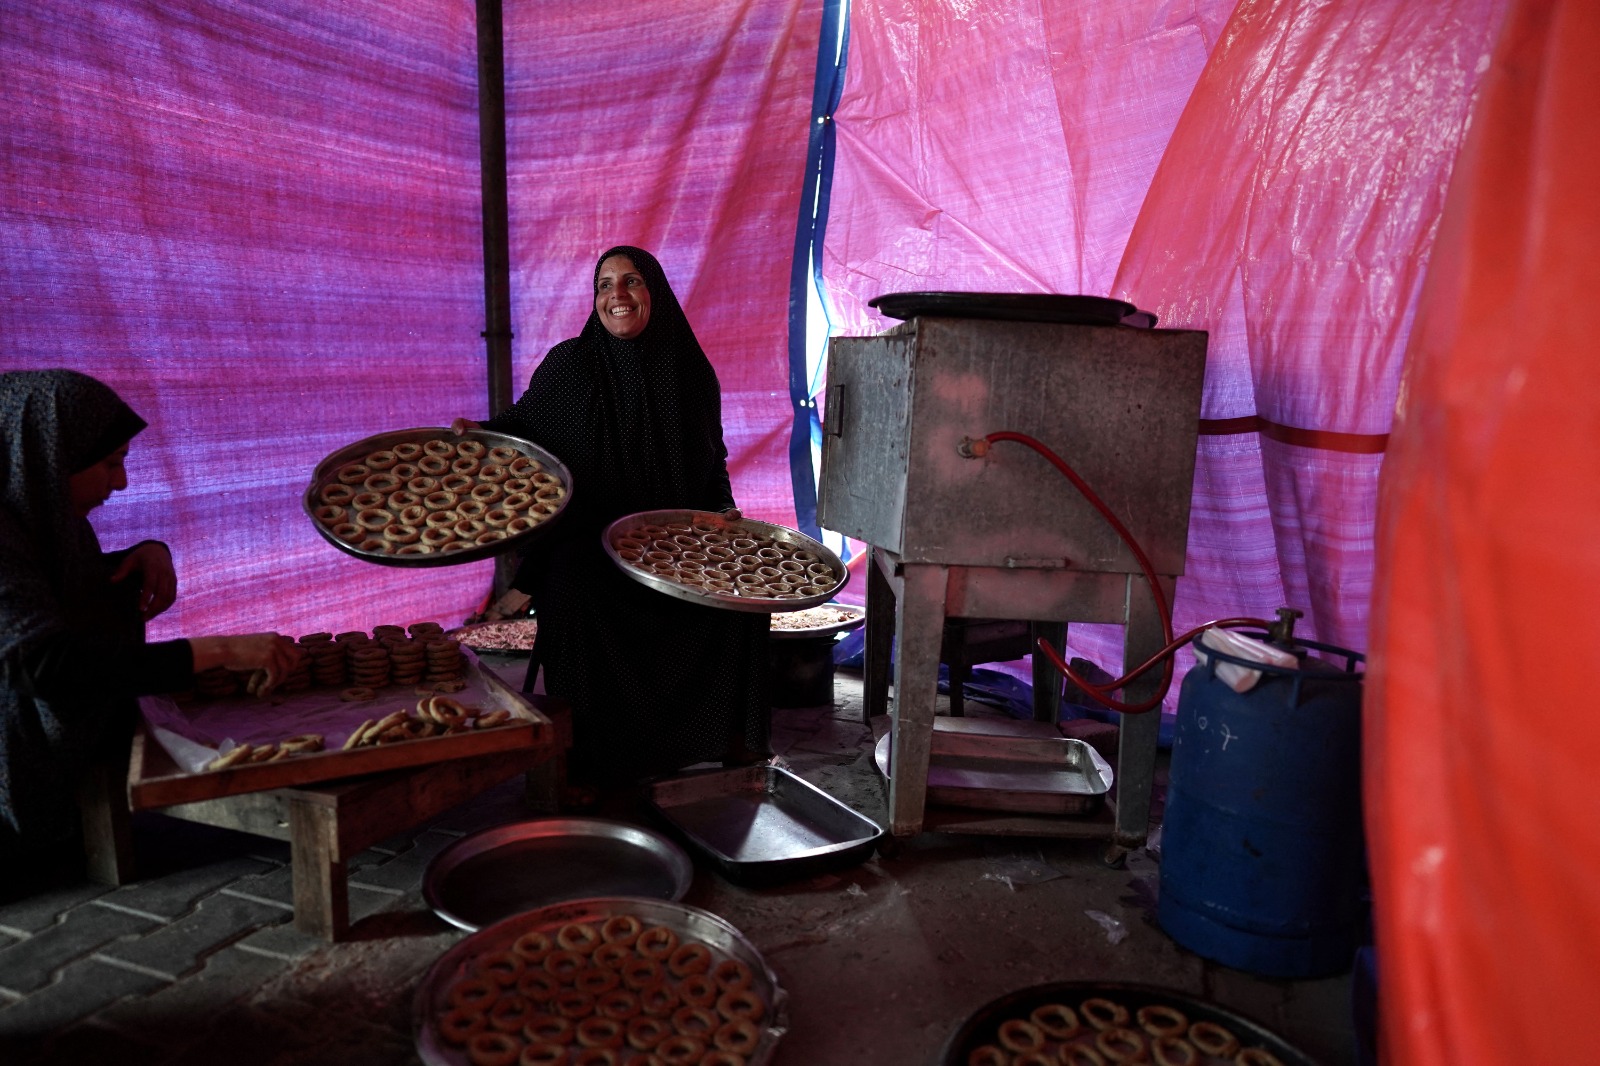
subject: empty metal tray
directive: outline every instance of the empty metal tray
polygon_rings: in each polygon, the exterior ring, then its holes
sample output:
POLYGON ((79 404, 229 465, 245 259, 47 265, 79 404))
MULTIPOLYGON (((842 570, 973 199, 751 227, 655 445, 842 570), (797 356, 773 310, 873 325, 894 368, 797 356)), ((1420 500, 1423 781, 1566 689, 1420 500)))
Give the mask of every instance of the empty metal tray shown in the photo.
POLYGON ((422 887, 425 900, 440 918, 471 933, 510 916, 574 899, 621 895, 680 900, 693 881, 693 863, 680 847, 654 830, 598 818, 545 818, 493 827, 460 839, 440 852, 429 865, 422 887))
POLYGON ((647 786, 646 797, 659 813, 730 880, 739 883, 770 883, 807 877, 862 862, 871 854, 883 832, 875 823, 784 768, 765 765, 704 772, 656 780, 647 786))
MULTIPOLYGON (((931 738, 926 796, 930 804, 1036 814, 1079 814, 1099 807, 1114 778, 1111 766, 1090 745, 1078 739, 1038 735, 1033 723, 1017 723, 1028 731, 1016 735, 981 732, 968 728, 962 719, 937 719, 931 738)), ((878 770, 889 777, 891 733, 884 733, 873 752, 878 770)))

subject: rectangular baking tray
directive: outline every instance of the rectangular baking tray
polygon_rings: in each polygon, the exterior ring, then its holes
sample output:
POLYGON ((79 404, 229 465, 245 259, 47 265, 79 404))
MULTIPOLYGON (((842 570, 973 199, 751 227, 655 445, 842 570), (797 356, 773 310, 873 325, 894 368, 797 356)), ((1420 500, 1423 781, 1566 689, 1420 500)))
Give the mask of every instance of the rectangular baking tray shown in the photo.
MULTIPOLYGON (((931 736, 926 795, 930 804, 985 810, 1043 814, 1084 814, 1101 806, 1113 780, 1112 767, 1089 744, 1074 738, 1042 735, 1036 723, 1017 723, 1015 732, 970 727, 965 719, 937 719, 931 736)), ((884 733, 873 752, 880 773, 889 776, 891 733, 884 733)))
POLYGON ((654 780, 646 786, 646 798, 662 818, 729 880, 741 884, 766 884, 799 879, 858 864, 870 856, 884 832, 877 824, 785 768, 764 764, 733 769, 699 772, 654 780))
MULTIPOLYGON (((340 706, 327 698, 327 691, 313 691, 279 707, 247 696, 195 706, 192 729, 201 732, 207 708, 226 706, 236 711, 245 704, 268 736, 239 736, 231 739, 253 741, 282 738, 302 730, 274 716, 314 699, 333 704, 325 713, 332 716, 320 729, 326 737, 327 750, 272 762, 246 763, 220 770, 188 770, 158 742, 154 722, 181 734, 180 718, 170 697, 143 697, 140 702, 144 719, 138 725, 130 761, 129 796, 131 809, 140 810, 315 783, 507 751, 558 745, 554 721, 536 706, 540 698, 515 692, 464 649, 469 687, 456 698, 470 697, 474 704, 511 711, 515 723, 486 730, 341 751, 347 735, 366 720, 417 702, 413 686, 390 686, 379 690, 376 700, 340 706)), ((193 743, 204 744, 197 736, 182 736, 193 743)))

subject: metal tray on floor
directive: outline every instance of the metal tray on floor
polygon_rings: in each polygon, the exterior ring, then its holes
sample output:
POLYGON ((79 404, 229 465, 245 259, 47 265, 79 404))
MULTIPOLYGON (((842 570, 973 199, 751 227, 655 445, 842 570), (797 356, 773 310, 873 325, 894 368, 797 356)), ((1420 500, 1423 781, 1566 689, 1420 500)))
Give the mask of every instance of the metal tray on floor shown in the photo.
POLYGON ((575 899, 604 896, 626 896, 679 900, 689 891, 694 868, 687 854, 673 842, 655 831, 620 822, 595 818, 543 818, 497 826, 465 837, 441 851, 430 863, 422 887, 424 899, 440 918, 470 933, 519 913, 575 899))
MULTIPOLYGON (((1086 742, 1072 738, 1037 735, 1033 723, 1020 723, 1017 734, 981 732, 966 728, 964 719, 938 719, 931 737, 926 796, 930 804, 976 809, 1041 814, 1083 814, 1100 807, 1115 778, 1110 764, 1086 742)), ((875 764, 885 777, 889 776, 892 732, 882 735, 874 750, 875 764)))
MULTIPOLYGON (((756 1025, 759 1043, 743 1060, 746 1066, 768 1066, 788 1028, 788 995, 759 950, 735 927, 714 913, 677 902, 643 898, 605 897, 571 901, 507 918, 464 938, 446 951, 427 971, 416 990, 412 1005, 413 1028, 417 1055, 426 1066, 470 1066, 478 1061, 466 1048, 449 1042, 440 1031, 439 1021, 451 1011, 450 992, 453 985, 474 973, 479 962, 493 955, 506 953, 523 935, 539 931, 553 937, 569 924, 584 923, 597 928, 612 916, 634 916, 643 926, 668 928, 681 942, 694 941, 705 945, 716 962, 729 958, 744 964, 751 973, 750 989, 761 998, 764 1008, 756 1025)), ((592 1061, 573 1050, 575 1057, 560 1061, 592 1061)), ((523 1043, 520 1032, 513 1032, 512 1041, 523 1043)), ((600 1056, 593 1061, 621 1061, 600 1056)))
POLYGON ((646 797, 656 810, 729 880, 740 884, 767 884, 799 879, 857 864, 870 856, 884 832, 877 824, 786 769, 764 764, 733 769, 700 772, 653 781, 646 786, 646 797))
MULTIPOLYGON (((1048 983, 1019 989, 996 998, 973 1013, 949 1036, 937 1066, 968 1066, 979 1048, 999 1045, 997 1033, 1001 1024, 1012 1019, 1028 1020, 1032 1011, 1047 1005, 1061 1005, 1078 1013, 1087 999, 1102 999, 1120 1007, 1130 1015, 1129 1030, 1137 1030, 1131 1019, 1140 1008, 1159 1006, 1180 1013, 1184 1028, 1202 1022, 1223 1028, 1236 1039, 1239 1048, 1258 1048, 1268 1053, 1283 1066, 1317 1066, 1313 1059, 1261 1025, 1225 1007, 1172 989, 1125 983, 1089 981, 1048 983)), ((1079 1014, 1080 1032, 1061 1040, 1049 1036, 1043 1051, 1051 1062, 1057 1061, 1062 1045, 1093 1047, 1097 1030, 1085 1022, 1079 1014)), ((1225 1056, 1198 1055, 1189 1061, 1198 1066, 1222 1066, 1236 1062, 1235 1053, 1225 1056)), ((1060 1057, 1060 1061, 1105 1061, 1096 1050, 1096 1057, 1060 1057)))

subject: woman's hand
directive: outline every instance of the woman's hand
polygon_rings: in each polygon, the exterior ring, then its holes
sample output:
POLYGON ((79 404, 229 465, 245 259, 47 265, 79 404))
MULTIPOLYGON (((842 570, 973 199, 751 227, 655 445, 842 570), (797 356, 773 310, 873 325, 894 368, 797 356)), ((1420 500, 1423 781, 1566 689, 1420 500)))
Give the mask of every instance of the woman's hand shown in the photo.
POLYGON ((253 695, 264 696, 270 693, 299 662, 302 652, 290 638, 273 633, 190 638, 195 673, 218 667, 241 672, 253 672, 246 689, 253 695))
POLYGON ((720 513, 721 518, 728 523, 734 523, 740 521, 743 516, 739 508, 735 506, 726 509, 720 513))
POLYGON ((464 418, 457 418, 452 421, 450 427, 451 431, 459 436, 469 431, 473 431, 481 429, 481 424, 477 422, 464 418))
POLYGON ((149 541, 139 545, 126 554, 110 577, 112 583, 119 583, 137 575, 140 589, 138 604, 142 620, 147 621, 163 612, 174 603, 176 595, 176 575, 169 549, 159 542, 149 541))

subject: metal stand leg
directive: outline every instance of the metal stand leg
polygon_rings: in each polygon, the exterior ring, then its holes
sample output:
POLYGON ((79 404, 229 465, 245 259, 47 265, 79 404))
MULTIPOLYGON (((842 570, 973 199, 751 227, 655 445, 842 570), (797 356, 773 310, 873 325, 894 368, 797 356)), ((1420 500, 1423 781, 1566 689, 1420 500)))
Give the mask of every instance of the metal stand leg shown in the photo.
POLYGON ((895 630, 896 602, 892 586, 879 567, 887 563, 876 548, 868 548, 869 556, 865 563, 868 580, 866 604, 866 628, 864 651, 864 692, 863 723, 870 724, 870 718, 887 713, 889 684, 895 630))
MULTIPOLYGON (((1034 721, 1055 723, 1059 717, 1063 677, 1051 662, 1035 648, 1031 653, 1034 712, 1034 721)), ((1067 626, 1064 622, 1040 622, 1032 623, 1031 632, 1035 640, 1042 639, 1051 645, 1064 660, 1067 626)))
MULTIPOLYGON (((1117 799, 1113 847, 1133 848, 1142 845, 1147 837, 1160 723, 1160 708, 1146 712, 1121 716, 1116 774, 1117 799)), ((1158 613, 1145 581, 1138 575, 1128 576, 1128 606, 1124 648, 1124 670, 1135 667, 1162 649, 1164 639, 1158 613)), ((1135 704, 1153 696, 1160 683, 1161 669, 1153 669, 1124 689, 1121 699, 1135 704)), ((1170 604, 1173 592, 1173 579, 1161 578, 1163 590, 1170 604)))
POLYGON ((910 836, 922 830, 931 739, 936 705, 939 656, 945 616, 947 567, 930 565, 905 566, 904 582, 898 607, 896 677, 891 748, 890 832, 897 836, 910 836))
POLYGON ((964 717, 964 687, 970 675, 971 668, 967 660, 967 649, 964 629, 959 625, 946 627, 941 655, 948 668, 950 716, 964 717))

